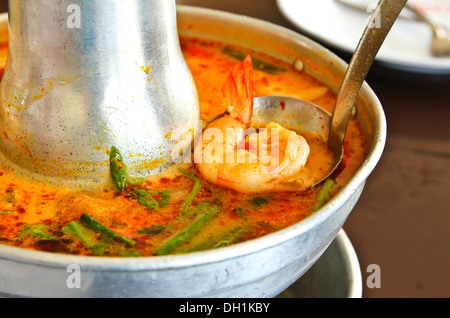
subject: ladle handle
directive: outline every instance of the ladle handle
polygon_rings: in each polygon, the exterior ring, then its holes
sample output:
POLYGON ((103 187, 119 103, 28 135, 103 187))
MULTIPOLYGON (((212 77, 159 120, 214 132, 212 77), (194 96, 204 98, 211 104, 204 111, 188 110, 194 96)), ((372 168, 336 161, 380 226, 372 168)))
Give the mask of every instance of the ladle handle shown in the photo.
POLYGON ((328 139, 328 146, 336 153, 342 153, 343 142, 345 137, 349 120, 358 95, 370 68, 381 46, 395 21, 408 0, 381 0, 374 11, 355 51, 351 60, 339 92, 333 113, 328 139))

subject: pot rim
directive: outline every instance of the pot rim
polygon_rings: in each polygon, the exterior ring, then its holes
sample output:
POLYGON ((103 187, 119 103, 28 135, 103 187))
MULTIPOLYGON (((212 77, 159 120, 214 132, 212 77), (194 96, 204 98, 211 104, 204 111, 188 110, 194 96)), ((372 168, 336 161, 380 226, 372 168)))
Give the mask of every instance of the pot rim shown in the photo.
MULTIPOLYGON (((360 92, 366 96, 368 102, 373 106, 377 117, 377 122, 374 128, 373 146, 369 151, 365 161, 348 182, 332 199, 319 210, 302 220, 281 230, 255 239, 214 250, 210 250, 178 255, 140 257, 136 258, 103 257, 89 256, 78 256, 37 251, 0 244, 0 259, 29 264, 58 268, 65 268, 71 264, 77 264, 85 270, 94 271, 119 271, 123 272, 174 269, 206 264, 235 258, 267 249, 286 241, 319 225, 326 219, 332 216, 365 181, 376 166, 383 152, 386 142, 387 126, 384 111, 379 100, 368 84, 365 82, 360 92)), ((262 28, 280 36, 286 37, 295 42, 309 47, 324 54, 345 70, 348 64, 330 51, 307 37, 281 26, 259 19, 222 11, 183 5, 177 5, 177 14, 200 15, 218 20, 235 22, 250 28, 262 28)), ((7 23, 8 14, 4 13, 0 15, 0 24, 7 23)))

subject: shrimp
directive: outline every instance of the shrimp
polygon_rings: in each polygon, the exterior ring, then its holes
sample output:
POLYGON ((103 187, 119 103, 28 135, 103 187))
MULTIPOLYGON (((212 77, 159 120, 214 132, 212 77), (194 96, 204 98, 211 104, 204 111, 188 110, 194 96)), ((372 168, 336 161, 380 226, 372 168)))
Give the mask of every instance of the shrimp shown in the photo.
POLYGON ((194 150, 194 161, 199 171, 206 180, 214 184, 235 190, 242 193, 253 193, 295 191, 303 190, 309 188, 313 182, 309 172, 305 167, 310 151, 309 145, 304 138, 293 131, 287 129, 276 123, 270 123, 263 129, 250 128, 253 106, 254 93, 253 88, 253 69, 251 56, 247 56, 242 62, 233 67, 222 88, 222 99, 225 104, 227 112, 209 123, 203 131, 200 139, 196 144, 194 150))

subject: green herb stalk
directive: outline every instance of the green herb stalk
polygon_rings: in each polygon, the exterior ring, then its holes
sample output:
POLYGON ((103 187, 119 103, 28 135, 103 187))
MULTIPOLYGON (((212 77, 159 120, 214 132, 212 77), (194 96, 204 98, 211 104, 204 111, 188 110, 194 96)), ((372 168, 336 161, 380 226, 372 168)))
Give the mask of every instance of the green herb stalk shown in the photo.
POLYGON ((178 170, 184 175, 188 177, 192 180, 194 181, 194 186, 191 192, 185 202, 182 208, 181 213, 184 214, 190 205, 197 194, 201 187, 201 183, 200 180, 193 175, 188 172, 181 169, 178 170))
POLYGON ((123 158, 119 150, 114 145, 109 152, 110 160, 110 169, 111 175, 116 186, 120 193, 124 191, 126 187, 129 182, 129 177, 127 172, 127 168, 123 160, 123 158))
POLYGON ((59 240, 56 237, 48 233, 48 229, 46 225, 42 224, 37 224, 33 225, 24 225, 21 230, 20 235, 21 236, 31 236, 37 238, 52 240, 59 240))
POLYGON ((132 246, 136 243, 132 240, 130 240, 116 233, 104 226, 96 220, 86 214, 83 214, 80 219, 85 225, 92 229, 104 234, 120 240, 132 246))
MULTIPOLYGON (((286 71, 286 69, 278 67, 266 62, 256 58, 252 57, 253 68, 259 70, 263 71, 270 74, 278 74, 278 73, 286 71)), ((232 50, 231 48, 227 47, 222 50, 222 52, 241 61, 245 59, 248 54, 238 51, 232 50)))
POLYGON ((207 209, 204 214, 198 216, 195 221, 190 224, 173 235, 160 245, 155 251, 155 255, 166 255, 172 252, 181 245, 186 242, 190 239, 202 229, 216 214, 220 210, 220 206, 214 205, 207 209))
POLYGON ((325 203, 328 197, 331 190, 336 186, 336 182, 335 181, 331 179, 327 179, 324 184, 318 195, 317 202, 314 207, 314 211, 316 211, 320 209, 325 203))
POLYGON ((242 235, 248 231, 250 227, 243 227, 239 226, 232 229, 221 233, 210 238, 202 242, 187 250, 186 252, 192 252, 206 250, 213 249, 221 247, 228 246, 237 242, 242 235))

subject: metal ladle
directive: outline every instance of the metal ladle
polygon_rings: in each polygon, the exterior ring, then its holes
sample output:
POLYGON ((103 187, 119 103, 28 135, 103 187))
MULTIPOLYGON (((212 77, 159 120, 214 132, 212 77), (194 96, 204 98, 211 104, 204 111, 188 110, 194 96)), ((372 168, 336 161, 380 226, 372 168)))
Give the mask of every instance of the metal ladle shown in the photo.
POLYGON ((114 145, 121 151, 131 175, 144 176, 159 172, 181 159, 181 154, 172 150, 188 148, 201 125, 198 98, 194 81, 181 52, 177 28, 175 0, 35 0, 31 1, 9 0, 9 24, 10 36, 8 60, 0 88, 0 156, 6 165, 34 178, 75 187, 95 187, 110 184, 109 161, 105 151, 114 145))
POLYGON ((334 163, 331 170, 326 172, 323 177, 315 181, 314 185, 319 184, 333 173, 341 162, 343 155, 343 145, 350 117, 360 90, 365 80, 367 74, 382 44, 407 1, 408 0, 381 0, 378 4, 372 15, 348 66, 344 79, 340 88, 332 115, 322 108, 311 102, 290 97, 276 96, 264 96, 255 98, 254 105, 254 120, 259 123, 265 123, 275 120, 289 128, 295 126, 306 132, 312 133, 327 142, 329 148, 335 156, 334 163))

